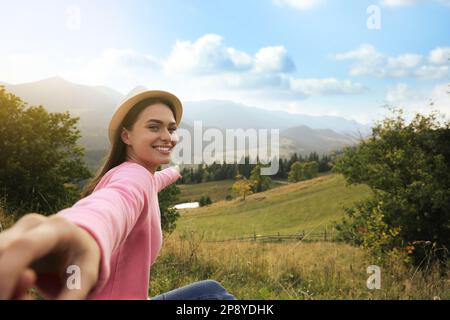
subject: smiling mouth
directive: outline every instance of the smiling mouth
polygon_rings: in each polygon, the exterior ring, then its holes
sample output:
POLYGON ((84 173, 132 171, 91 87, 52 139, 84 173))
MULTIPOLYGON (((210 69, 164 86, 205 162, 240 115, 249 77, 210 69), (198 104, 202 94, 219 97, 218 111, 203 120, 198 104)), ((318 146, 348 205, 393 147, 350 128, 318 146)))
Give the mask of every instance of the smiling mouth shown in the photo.
POLYGON ((159 146, 153 146, 153 148, 160 152, 164 154, 170 154, 170 153, 173 148, 174 147, 170 147, 166 146, 167 147, 159 146))

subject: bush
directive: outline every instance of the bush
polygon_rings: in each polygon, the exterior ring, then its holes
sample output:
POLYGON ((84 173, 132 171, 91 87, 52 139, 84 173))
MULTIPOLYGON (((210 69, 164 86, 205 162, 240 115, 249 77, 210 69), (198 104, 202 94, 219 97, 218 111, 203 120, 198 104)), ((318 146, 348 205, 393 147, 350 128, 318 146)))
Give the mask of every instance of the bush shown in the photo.
POLYGON ((8 210, 16 212, 21 215, 27 212, 38 212, 46 214, 51 214, 71 205, 78 199, 82 182, 91 175, 83 161, 84 151, 77 143, 80 133, 76 126, 78 119, 70 117, 69 113, 49 113, 41 106, 29 107, 18 97, 7 92, 0 86, 0 182, 1 193, 6 195, 5 199, 8 210))
POLYGON ((373 197, 365 202, 347 210, 347 219, 337 227, 343 239, 371 248, 376 254, 395 249, 406 249, 412 257, 415 265, 422 265, 427 256, 440 261, 446 266, 450 241, 450 120, 442 125, 437 119, 438 114, 422 115, 418 113, 408 125, 403 117, 401 110, 394 110, 395 117, 385 119, 372 129, 372 135, 355 147, 347 148, 337 160, 335 166, 335 171, 343 173, 348 184, 365 183, 373 190, 373 197), (434 254, 430 255, 428 250, 407 250, 413 244, 428 243, 434 247, 434 254))
POLYGON ((161 214, 161 226, 164 233, 170 234, 175 230, 176 226, 176 222, 180 216, 179 212, 172 206, 178 201, 178 195, 180 192, 180 190, 176 184, 172 184, 165 188, 158 193, 158 197, 160 210, 161 214))
POLYGON ((198 202, 199 202, 200 207, 206 206, 212 204, 212 202, 209 196, 202 196, 198 202))

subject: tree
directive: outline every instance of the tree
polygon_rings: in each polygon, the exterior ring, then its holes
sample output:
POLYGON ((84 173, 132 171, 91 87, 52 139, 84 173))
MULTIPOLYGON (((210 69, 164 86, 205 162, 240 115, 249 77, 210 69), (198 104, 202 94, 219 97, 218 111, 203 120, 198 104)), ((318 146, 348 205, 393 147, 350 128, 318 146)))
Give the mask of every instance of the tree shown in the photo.
POLYGON ((263 175, 261 175, 261 165, 259 164, 254 167, 252 171, 251 170, 250 180, 253 186, 253 192, 258 193, 256 192, 261 192, 269 189, 270 187, 271 182, 271 178, 267 176, 263 175))
POLYGON ((180 194, 180 190, 176 184, 172 184, 165 188, 158 193, 158 197, 160 210, 161 214, 161 225, 163 232, 170 233, 174 231, 176 227, 176 221, 180 216, 178 211, 173 207, 176 203, 178 199, 178 194, 180 194))
POLYGON ((209 196, 202 196, 199 201, 199 206, 201 207, 206 206, 212 204, 212 202, 209 196))
POLYGON ((19 97, 7 92, 0 85, 0 191, 10 212, 15 211, 19 216, 27 212, 39 212, 45 214, 52 214, 74 203, 79 197, 82 181, 92 176, 83 161, 84 152, 83 148, 76 144, 81 132, 75 127, 79 119, 70 117, 69 113, 48 113, 43 106, 36 106, 28 107, 19 97))
POLYGON ((311 179, 317 176, 319 167, 317 162, 315 161, 310 161, 303 164, 303 170, 304 178, 307 179, 311 179))
POLYGON ((237 181, 232 185, 232 190, 240 196, 242 197, 242 200, 245 200, 246 196, 252 193, 252 183, 243 176, 238 173, 236 176, 237 181))
POLYGON ((323 155, 319 162, 319 166, 318 171, 321 172, 326 172, 330 171, 332 167, 331 162, 331 160, 332 156, 327 155, 323 155))
POLYGON ((287 168, 286 170, 287 159, 283 159, 281 158, 277 161, 279 161, 279 169, 277 173, 275 175, 276 178, 284 179, 287 178, 287 168))
POLYGON ((302 163, 298 161, 295 161, 291 166, 291 168, 288 175, 288 181, 292 182, 296 182, 300 181, 304 179, 304 173, 303 171, 304 167, 302 163))
POLYGON ((381 250, 385 252, 401 247, 410 247, 413 243, 412 257, 415 264, 420 265, 426 255, 445 262, 450 243, 450 121, 440 123, 437 112, 426 115, 417 114, 408 125, 404 119, 402 110, 393 110, 394 116, 386 118, 372 129, 372 134, 367 140, 363 140, 358 146, 345 149, 343 154, 336 160, 335 171, 343 173, 348 184, 365 183, 373 190, 373 197, 348 210, 347 218, 337 226, 342 237, 361 243, 368 237, 372 237, 372 242, 377 239, 383 243, 381 250), (376 216, 385 232, 370 232, 367 227, 376 216), (385 238, 386 232, 396 236, 385 238))

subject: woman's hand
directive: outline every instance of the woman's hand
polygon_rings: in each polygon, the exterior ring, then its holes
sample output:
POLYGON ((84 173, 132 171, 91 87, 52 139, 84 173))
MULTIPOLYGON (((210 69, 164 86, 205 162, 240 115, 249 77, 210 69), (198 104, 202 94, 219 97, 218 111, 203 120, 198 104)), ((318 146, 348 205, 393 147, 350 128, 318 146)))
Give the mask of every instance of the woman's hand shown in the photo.
POLYGON ((25 299, 30 298, 27 294, 28 289, 34 286, 43 291, 48 292, 57 299, 84 299, 95 285, 99 277, 100 250, 96 241, 88 232, 62 217, 55 215, 48 217, 37 214, 27 214, 9 229, 0 234, 0 299, 25 299), (68 284, 68 278, 79 276, 79 287, 68 284))
POLYGON ((180 172, 180 167, 177 165, 172 166, 173 170, 174 168, 179 174, 180 172))

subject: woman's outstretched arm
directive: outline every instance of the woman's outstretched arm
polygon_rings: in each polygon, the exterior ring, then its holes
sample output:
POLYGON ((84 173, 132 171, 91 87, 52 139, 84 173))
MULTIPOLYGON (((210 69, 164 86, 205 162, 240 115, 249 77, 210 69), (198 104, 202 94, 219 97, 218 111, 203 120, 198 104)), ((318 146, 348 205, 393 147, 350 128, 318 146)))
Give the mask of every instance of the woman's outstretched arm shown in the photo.
POLYGON ((0 234, 0 298, 10 299, 24 294, 22 287, 28 287, 35 276, 38 289, 50 298, 85 298, 93 288, 100 289, 108 281, 110 270, 110 259, 113 251, 121 245, 133 228, 142 212, 146 210, 152 186, 148 171, 138 164, 117 170, 105 186, 79 201, 71 207, 63 210, 50 217, 46 217, 35 214, 26 216, 5 232, 0 234), (69 266, 79 267, 81 275, 81 289, 70 289, 66 287, 67 270, 69 266))
POLYGON ((61 276, 59 288, 54 288, 57 293, 55 299, 84 299, 95 285, 98 279, 100 259, 100 250, 94 238, 87 232, 65 219, 56 215, 48 217, 37 214, 27 214, 9 229, 0 234, 0 299, 28 299, 27 290, 41 282, 45 286, 45 276, 52 274, 61 276), (67 285, 67 278, 71 275, 66 272, 68 266, 77 266, 80 271, 80 287, 75 289, 67 285))
POLYGON ((176 165, 167 168, 163 170, 155 172, 155 174, 156 188, 158 192, 160 191, 169 185, 177 181, 181 177, 180 173, 180 169, 178 165, 176 165))

